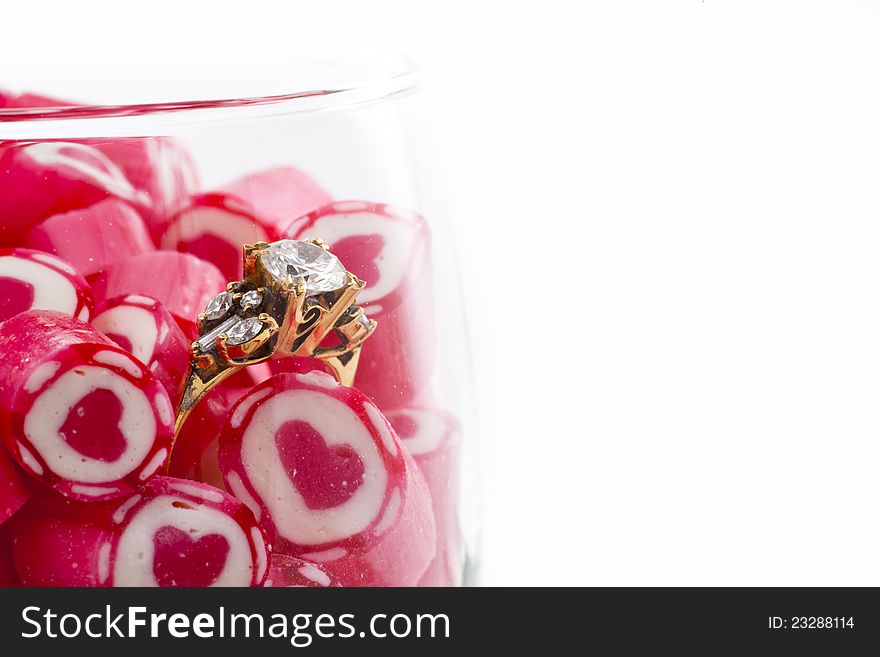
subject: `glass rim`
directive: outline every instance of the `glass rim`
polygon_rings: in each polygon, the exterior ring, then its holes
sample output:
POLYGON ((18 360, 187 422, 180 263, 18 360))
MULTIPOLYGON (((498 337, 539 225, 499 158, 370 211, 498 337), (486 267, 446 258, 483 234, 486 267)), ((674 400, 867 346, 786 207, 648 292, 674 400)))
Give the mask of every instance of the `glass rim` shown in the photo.
MULTIPOLYGON (((418 84, 418 68, 408 56, 385 48, 358 46, 342 48, 312 45, 295 46, 290 53, 300 52, 313 56, 316 52, 335 56, 351 69, 345 78, 334 80, 332 72, 327 73, 327 84, 298 85, 292 81, 289 87, 271 89, 272 93, 243 94, 211 93, 195 98, 156 95, 155 99, 137 102, 72 102, 64 104, 27 107, 0 107, 0 139, 41 137, 56 133, 82 137, 97 132, 135 132, 146 122, 154 126, 207 121, 255 118, 343 109, 383 100, 411 92, 418 84)), ((306 58, 297 60, 294 53, 292 62, 304 67, 312 67, 318 79, 327 63, 306 58)), ((45 90, 27 88, 23 92, 42 95, 45 90)))

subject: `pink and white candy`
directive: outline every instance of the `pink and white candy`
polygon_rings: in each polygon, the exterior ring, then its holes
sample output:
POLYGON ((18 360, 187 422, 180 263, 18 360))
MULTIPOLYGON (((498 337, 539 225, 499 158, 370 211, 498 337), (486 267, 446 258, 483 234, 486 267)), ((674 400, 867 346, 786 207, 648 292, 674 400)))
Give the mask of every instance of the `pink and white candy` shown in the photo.
POLYGON ((25 513, 12 524, 16 568, 24 583, 31 586, 140 586, 151 587, 194 586, 250 587, 262 585, 268 571, 269 549, 262 531, 249 509, 238 500, 209 485, 166 477, 157 477, 132 496, 109 503, 78 503, 45 496, 30 505, 25 513))
POLYGON ((71 263, 85 276, 96 274, 117 263, 156 249, 139 214, 129 203, 115 199, 108 199, 85 208, 71 211, 50 217, 30 230, 25 246, 58 255, 71 263))
MULTIPOLYGON (((126 138, 71 140, 60 142, 78 144, 97 151, 118 167, 138 193, 138 199, 153 238, 157 243, 165 230, 172 215, 182 207, 198 186, 198 177, 193 159, 178 140, 167 137, 124 137, 126 138)), ((76 103, 30 93, 17 95, 0 93, 0 108, 45 108, 70 106, 76 103)))
POLYGON ((192 253, 217 265, 229 281, 241 278, 242 262, 242 244, 264 241, 271 242, 280 238, 282 232, 294 218, 311 211, 328 202, 331 198, 311 177, 292 167, 277 167, 243 177, 215 192, 199 195, 175 217, 161 241, 162 248, 192 253))
POLYGON ((126 495, 158 472, 168 454, 174 421, 172 404, 166 391, 142 363, 84 322, 55 311, 27 311, 0 324, 0 436, 8 453, 26 473, 66 496, 77 499, 98 500, 126 495))
POLYGON ((90 280, 96 300, 99 304, 118 296, 133 295, 149 296, 159 301, 179 322, 190 323, 215 296, 225 288, 227 281, 215 266, 193 255, 166 251, 157 251, 140 255, 116 264, 90 280))
POLYGON ((8 142, 0 146, 0 246, 20 246, 33 226, 48 217, 73 210, 85 208, 108 198, 116 198, 148 209, 150 205, 150 198, 146 193, 136 189, 117 165, 99 150, 85 144, 63 141, 42 141, 38 142, 8 142))
POLYGON ((150 201, 141 212, 154 242, 159 242, 173 216, 188 203, 190 195, 198 188, 198 176, 193 159, 178 140, 167 137, 138 137, 96 140, 86 142, 101 152, 118 165, 135 189, 146 194, 150 201))
POLYGON ((98 311, 91 323, 99 331, 119 346, 129 352, 146 365, 155 378, 162 384, 172 401, 176 403, 189 370, 191 341, 185 334, 171 314, 155 299, 141 295, 127 295, 108 300, 98 311))
POLYGON ((434 334, 431 250, 431 234, 427 222, 418 214, 388 205, 358 201, 343 201, 330 204, 294 221, 286 233, 292 239, 321 238, 347 269, 368 283, 357 299, 370 318, 378 321, 379 326, 362 348, 355 385, 384 409, 397 408, 412 405, 424 388, 432 371, 434 360, 434 334))
POLYGON ((71 264, 62 259, 44 252, 30 249, 16 248, 12 249, 0 249, 0 322, 30 309, 53 310, 65 313, 85 321, 90 319, 94 307, 92 291, 83 277, 71 264))
POLYGON ((419 582, 419 586, 461 586, 464 560, 464 546, 459 519, 461 438, 460 422, 451 413, 435 408, 409 408, 390 412, 387 416, 398 435, 404 448, 411 454, 423 475, 431 492, 432 505, 437 527, 437 553, 419 582))
POLYGON ((304 374, 278 374, 257 386, 237 402, 220 437, 220 463, 228 489, 250 506, 271 534, 277 552, 315 562, 344 585, 415 585, 435 554, 435 529, 428 487, 411 457, 402 449, 394 431, 373 403, 357 390, 338 385, 331 376, 315 371, 304 374))

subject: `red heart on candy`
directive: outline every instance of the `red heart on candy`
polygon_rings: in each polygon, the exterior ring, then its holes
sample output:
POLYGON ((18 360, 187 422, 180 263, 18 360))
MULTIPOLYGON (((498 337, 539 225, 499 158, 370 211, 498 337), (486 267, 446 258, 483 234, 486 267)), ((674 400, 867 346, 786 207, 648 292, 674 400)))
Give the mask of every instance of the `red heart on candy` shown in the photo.
POLYGON ((363 482, 364 463, 349 445, 335 445, 329 448, 322 436, 308 423, 298 420, 292 420, 280 426, 275 437, 282 463, 308 508, 317 510, 331 508, 341 505, 349 499, 363 482))
POLYGON ((218 534, 209 534, 198 539, 194 539, 184 531, 174 526, 166 526, 159 529, 154 535, 154 548, 153 573, 160 587, 203 587, 212 585, 223 572, 229 551, 229 544, 226 538, 218 534))
POLYGON ((126 450, 127 442, 119 428, 123 409, 120 401, 112 391, 99 388, 86 395, 71 409, 60 431, 64 440, 79 453, 87 457, 108 462, 116 461, 126 450))
POLYGON ((7 277, 0 277, 0 321, 7 319, 27 310, 31 308, 34 298, 34 290, 32 286, 20 280, 7 277))

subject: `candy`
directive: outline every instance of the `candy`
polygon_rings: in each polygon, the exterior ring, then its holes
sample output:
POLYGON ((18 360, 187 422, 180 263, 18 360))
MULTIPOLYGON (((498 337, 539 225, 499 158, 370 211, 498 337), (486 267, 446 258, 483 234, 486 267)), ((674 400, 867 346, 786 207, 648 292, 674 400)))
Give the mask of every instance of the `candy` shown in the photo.
POLYGON ((173 424, 173 409, 167 392, 140 361, 121 349, 89 325, 67 315, 52 311, 27 311, 0 324, 0 436, 7 451, 26 473, 65 495, 77 499, 103 499, 125 495, 156 473, 168 454, 173 424))
POLYGON ((163 251, 157 251, 140 255, 118 263, 90 280, 96 301, 102 302, 114 297, 134 294, 153 297, 162 303, 177 319, 190 323, 212 298, 225 288, 226 280, 215 266, 193 255, 163 251))
POLYGON ((14 464, 1 447, 0 450, 0 528, 27 500, 30 496, 30 492, 14 464))
POLYGON ((338 385, 331 376, 315 371, 304 374, 278 374, 252 389, 231 409, 228 421, 220 436, 220 463, 228 489, 250 506, 269 530, 278 552, 318 563, 344 585, 416 585, 435 553, 435 529, 428 488, 412 457, 403 449, 389 424, 373 403, 357 390, 338 385))
POLYGON ((411 454, 425 478, 431 492, 432 504, 437 527, 437 554, 419 582, 419 586, 460 586, 463 567, 463 543, 458 518, 459 498, 460 422, 451 414, 437 409, 421 408, 410 408, 391 412, 386 416, 395 429, 405 449, 411 454))
POLYGON ((8 524, 13 540, 13 561, 23 586, 99 586, 109 572, 110 549, 103 547, 112 540, 111 522, 112 512, 120 502, 79 503, 63 497, 44 493, 33 498, 8 524))
POLYGON ((88 145, 61 141, 7 142, 0 146, 0 246, 20 246, 33 225, 53 215, 87 207, 107 198, 116 198, 147 208, 150 202, 149 195, 135 188, 116 164, 100 151, 88 145))
POLYGON ((278 167, 244 177, 213 193, 201 195, 193 199, 191 204, 176 216, 161 242, 162 247, 192 253, 217 265, 229 281, 242 277, 242 244, 277 240, 292 219, 317 208, 330 200, 329 196, 307 175, 291 167, 278 167))
POLYGON ((94 307, 92 292, 85 280, 69 263, 55 256, 40 251, 19 248, 15 249, 0 249, 0 322, 30 309, 53 310, 65 313, 85 321, 89 321, 94 307))
POLYGON ((153 375, 163 386, 175 405, 179 400, 184 380, 189 370, 191 340, 187 337, 169 312, 155 299, 141 295, 128 295, 107 300, 99 310, 91 323, 93 327, 145 364, 153 375))
POLYGON ((265 583, 265 587, 337 587, 341 585, 338 581, 317 564, 283 554, 273 554, 267 578, 265 583))
POLYGON ((31 229, 26 240, 26 246, 55 254, 69 261, 85 276, 93 275, 120 261, 124 261, 134 256, 154 251, 155 247, 140 216, 129 204, 117 199, 107 199, 90 207, 52 216, 31 229))
MULTIPOLYGON (((80 144, 97 150, 117 166, 135 189, 143 193, 141 197, 145 203, 142 208, 153 238, 158 242, 165 230, 172 215, 182 207, 198 185, 198 177, 193 160, 178 141, 168 137, 129 137, 127 138, 71 140, 65 143, 80 144)), ((0 93, 0 108, 50 108, 76 105, 70 102, 31 93, 16 95, 0 93)))
POLYGON ((138 492, 124 499, 100 503, 81 503, 46 495, 36 500, 12 524, 15 564, 24 584, 31 586, 260 586, 266 577, 270 550, 264 535, 249 509, 239 501, 213 486, 167 477, 156 477, 138 492))
POLYGON ((368 283, 357 299, 370 318, 378 321, 378 328, 363 346, 355 384, 384 410, 411 405, 425 386, 433 368, 434 352, 432 277, 430 255, 430 232, 427 224, 420 215, 386 205, 354 201, 333 203, 294 221, 286 234, 293 239, 322 238, 350 271, 368 283))
POLYGON ((134 187, 147 195, 151 201, 144 211, 144 218, 152 238, 158 243, 166 229, 173 215, 188 203, 190 196, 198 186, 198 175, 192 158, 178 141, 167 137, 144 137, 86 141, 117 164, 134 187))

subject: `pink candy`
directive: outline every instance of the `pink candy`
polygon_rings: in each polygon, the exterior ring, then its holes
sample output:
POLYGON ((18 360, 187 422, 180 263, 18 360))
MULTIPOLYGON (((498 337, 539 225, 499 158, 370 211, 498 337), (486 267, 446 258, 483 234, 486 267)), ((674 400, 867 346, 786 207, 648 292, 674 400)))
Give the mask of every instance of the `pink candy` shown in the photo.
POLYGON ((198 183, 198 176, 192 159, 179 142, 167 137, 147 137, 143 138, 122 138, 106 140, 93 140, 86 142, 101 152, 118 165, 132 185, 150 199, 142 212, 152 238, 158 243, 166 229, 173 215, 188 203, 189 196, 194 193, 198 183))
POLYGON ((86 208, 72 211, 50 217, 33 228, 28 235, 26 245, 31 248, 53 253, 71 262, 82 275, 88 276, 101 272, 113 264, 156 249, 140 216, 131 205, 117 199, 109 199, 86 208))
POLYGON ((437 527, 437 554, 419 582, 419 586, 460 586, 463 568, 464 548, 458 515, 459 509, 459 480, 458 473, 461 454, 460 445, 460 423, 453 415, 439 410, 427 408, 408 408, 388 413, 388 419, 394 427, 405 449, 411 454, 425 478, 431 492, 432 506, 437 527))
POLYGON ((149 207, 151 201, 147 194, 135 188, 117 165, 99 150, 90 146, 71 142, 58 141, 54 142, 28 142, 10 143, 0 146, 0 246, 16 246, 22 244, 31 227, 50 216, 88 207, 107 198, 116 198, 141 207, 149 207))
POLYGON ((176 318, 191 322, 213 297, 225 288, 227 281, 215 266, 193 255, 166 251, 158 251, 144 254, 116 264, 90 280, 96 300, 101 302, 123 295, 142 295, 154 298, 162 303, 176 318))
POLYGON ((130 497, 110 502, 86 504, 45 495, 29 504, 28 512, 12 523, 16 569, 26 586, 260 586, 265 580, 268 568, 269 550, 264 536, 252 513, 238 500, 213 487, 195 482, 158 476, 130 497))
POLYGON ((425 387, 434 363, 434 329, 430 231, 426 222, 417 214, 387 205, 353 201, 344 201, 328 205, 295 221, 286 234, 293 239, 322 238, 349 270, 368 284, 357 299, 370 318, 378 321, 378 328, 363 347, 355 385, 385 410, 411 405, 425 387))
POLYGON ((226 427, 220 437, 220 463, 228 490, 248 504, 270 532, 277 552, 315 562, 344 585, 416 585, 435 553, 435 529, 428 488, 411 457, 402 449, 394 431, 373 403, 357 390, 338 385, 331 376, 315 371, 304 374, 279 374, 256 386, 231 409, 226 427))
POLYGON ((90 319, 93 309, 93 295, 84 278, 66 261, 43 252, 29 249, 0 249, 0 322, 30 309, 51 310, 65 313, 85 321, 90 319))
POLYGON ((144 365, 85 323, 54 311, 28 311, 0 324, 0 435, 7 452, 29 476, 74 499, 99 500, 127 494, 158 471, 168 454, 174 418, 169 395, 144 365))
POLYGON ((216 192, 200 195, 194 198, 189 206, 176 216, 161 241, 162 247, 192 253, 217 265, 229 281, 241 277, 242 244, 277 240, 291 220, 322 205, 330 200, 329 196, 307 175, 291 167, 278 167, 244 177, 216 192))
POLYGON ((162 384, 172 401, 177 402, 189 369, 191 340, 185 335, 171 314, 157 300, 141 295, 128 295, 110 299, 98 311, 91 323, 93 327, 145 364, 155 378, 162 384))

